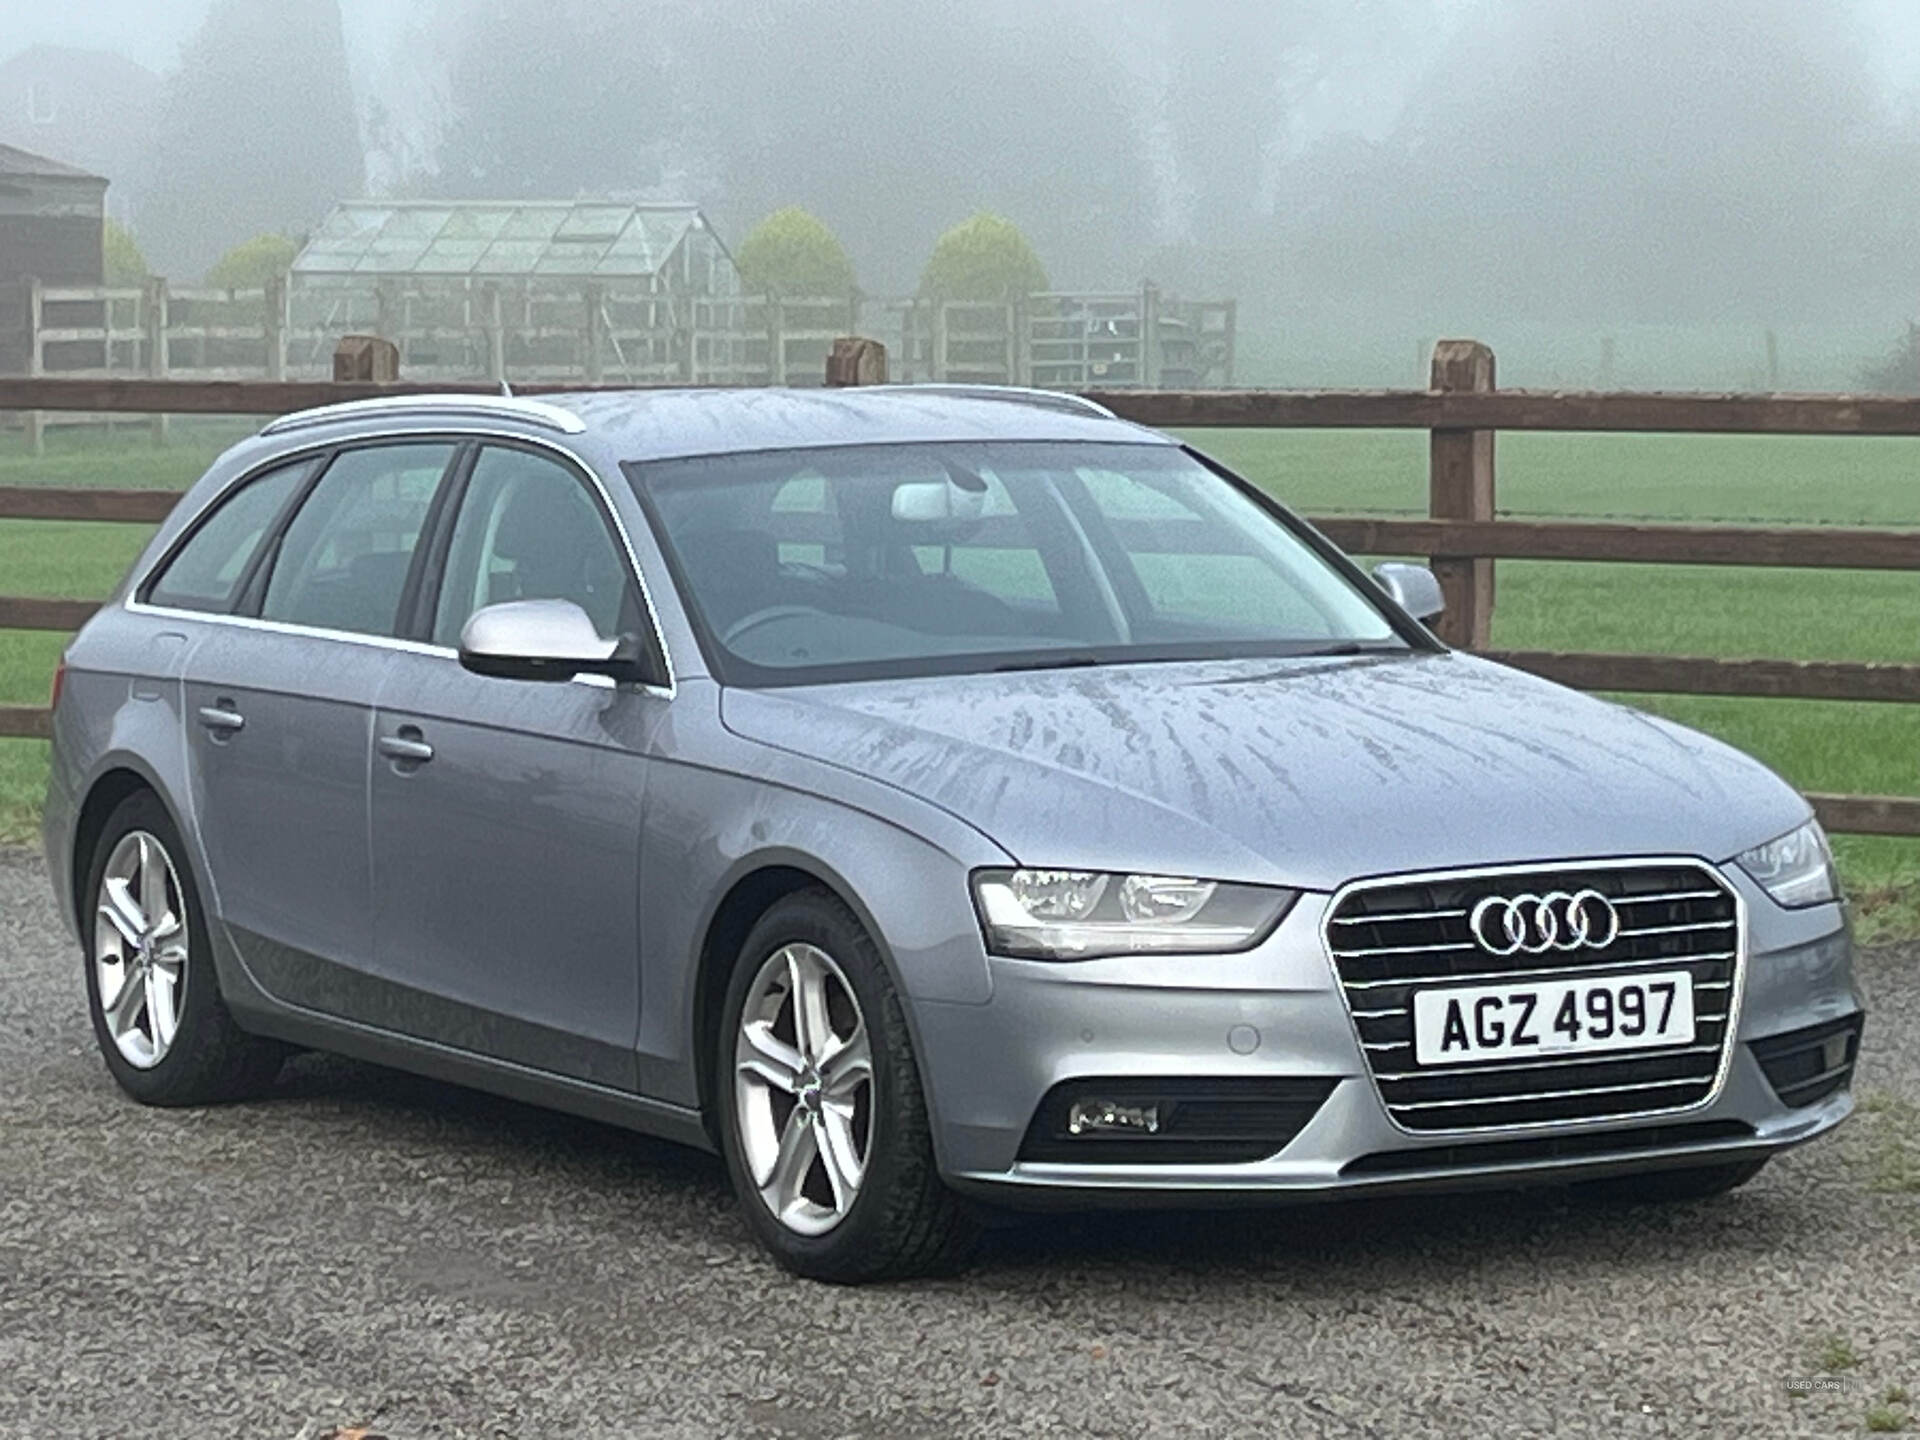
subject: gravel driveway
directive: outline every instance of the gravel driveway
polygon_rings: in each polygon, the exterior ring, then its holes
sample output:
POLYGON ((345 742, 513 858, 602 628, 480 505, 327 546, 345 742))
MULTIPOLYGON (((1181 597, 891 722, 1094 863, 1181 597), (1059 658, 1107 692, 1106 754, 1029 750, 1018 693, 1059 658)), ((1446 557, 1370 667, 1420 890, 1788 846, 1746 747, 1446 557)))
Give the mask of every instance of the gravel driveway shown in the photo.
POLYGON ((60 931, 38 860, 15 852, 0 860, 0 1435, 222 1436, 290 1440, 306 1426, 371 1425, 387 1436, 898 1436, 1067 1432, 1104 1435, 1843 1434, 1903 1416, 1886 1391, 1920 1387, 1920 990, 1915 949, 1879 950, 1865 960, 1873 1014, 1860 1081, 1867 1111, 1829 1142, 1789 1156, 1730 1200, 1662 1211, 1593 1211, 1551 1194, 1240 1213, 1038 1221, 1004 1233, 964 1278, 857 1292, 786 1279, 750 1243, 715 1160, 661 1143, 364 1065, 309 1055, 291 1066, 270 1101, 197 1113, 144 1111, 119 1096, 92 1049, 77 954, 60 931))

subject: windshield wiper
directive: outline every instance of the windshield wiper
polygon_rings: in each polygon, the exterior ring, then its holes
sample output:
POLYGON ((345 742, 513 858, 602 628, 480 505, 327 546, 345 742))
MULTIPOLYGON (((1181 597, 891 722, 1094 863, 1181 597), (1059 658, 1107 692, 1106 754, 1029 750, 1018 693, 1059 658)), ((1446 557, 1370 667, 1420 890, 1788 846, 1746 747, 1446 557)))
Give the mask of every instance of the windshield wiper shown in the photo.
POLYGON ((1344 641, 1332 643, 1322 647, 1304 649, 1288 653, 1287 658, 1324 658, 1379 654, 1391 654, 1408 653, 1409 647, 1401 643, 1344 641))
POLYGON ((993 667, 993 673, 1002 673, 1070 668, 1092 667, 1104 663, 1094 656, 1081 653, 1067 653, 1056 656, 1043 656, 1006 662, 993 667))

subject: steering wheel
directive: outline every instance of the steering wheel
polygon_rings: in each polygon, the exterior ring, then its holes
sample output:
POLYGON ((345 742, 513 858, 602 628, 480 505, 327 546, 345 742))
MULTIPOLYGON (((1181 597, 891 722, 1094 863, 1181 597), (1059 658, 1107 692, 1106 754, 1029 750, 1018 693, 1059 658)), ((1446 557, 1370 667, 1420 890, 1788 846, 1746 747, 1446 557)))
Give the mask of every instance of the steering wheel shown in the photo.
POLYGON ((752 630, 780 619, 804 616, 813 616, 823 613, 813 607, 794 604, 777 604, 751 612, 733 623, 722 634, 722 641, 731 647, 737 640, 752 630))

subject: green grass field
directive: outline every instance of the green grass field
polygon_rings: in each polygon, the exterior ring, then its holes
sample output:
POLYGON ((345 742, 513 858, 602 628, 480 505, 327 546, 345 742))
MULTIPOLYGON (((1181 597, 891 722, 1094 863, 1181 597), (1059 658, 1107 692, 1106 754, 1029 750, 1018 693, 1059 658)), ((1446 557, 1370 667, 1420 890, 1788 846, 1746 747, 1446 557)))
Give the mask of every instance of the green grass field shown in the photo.
MULTIPOLYGON (((1506 647, 1817 659, 1920 661, 1920 577, 1876 573, 1501 562, 1493 640, 1506 647)), ((1502 514, 1920 527, 1920 440, 1515 434, 1498 440, 1499 500, 1502 514)), ((1631 702, 1709 731, 1751 751, 1805 789, 1920 795, 1920 706, 1635 696, 1631 702)), ((1426 436, 1419 432, 1215 431, 1194 433, 1195 442, 1306 513, 1425 513, 1426 436)), ((182 422, 164 449, 129 431, 117 439, 56 431, 42 460, 25 455, 15 437, 0 437, 0 483, 182 488, 247 425, 182 422)), ((85 597, 105 594, 137 553, 145 527, 0 521, 0 593, 85 597)), ((1872 933, 1920 933, 1920 843, 1841 836, 1837 848, 1872 933)), ((44 744, 0 740, 0 841, 30 838, 45 771, 44 744)), ((41 703, 63 639, 57 636, 0 631, 0 703, 41 703)))

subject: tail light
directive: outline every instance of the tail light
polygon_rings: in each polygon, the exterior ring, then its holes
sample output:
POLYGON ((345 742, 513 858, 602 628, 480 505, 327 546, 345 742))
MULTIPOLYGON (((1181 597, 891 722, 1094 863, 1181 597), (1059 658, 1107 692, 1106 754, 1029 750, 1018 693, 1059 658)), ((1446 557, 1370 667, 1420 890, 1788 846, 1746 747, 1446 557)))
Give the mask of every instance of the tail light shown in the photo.
POLYGON ((66 676, 67 666, 64 654, 57 664, 53 676, 49 704, 49 710, 57 710, 61 697, 66 676))

